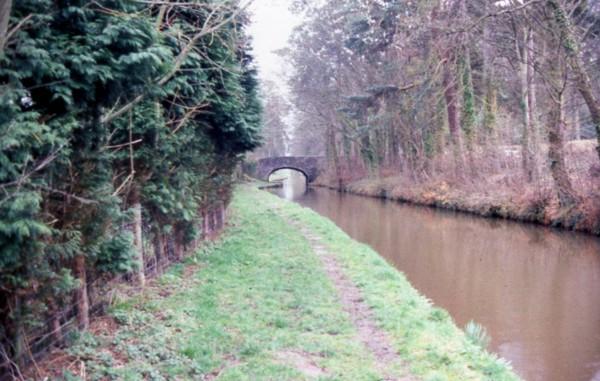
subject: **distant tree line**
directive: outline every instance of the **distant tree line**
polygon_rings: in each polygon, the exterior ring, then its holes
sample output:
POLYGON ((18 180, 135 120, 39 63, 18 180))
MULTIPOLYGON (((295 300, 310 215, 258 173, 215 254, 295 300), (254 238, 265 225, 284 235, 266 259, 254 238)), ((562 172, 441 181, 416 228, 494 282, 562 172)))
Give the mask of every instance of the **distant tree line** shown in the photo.
POLYGON ((263 143, 260 147, 247 156, 248 162, 258 158, 280 156, 285 156, 287 147, 289 144, 290 138, 289 134, 290 130, 289 123, 286 119, 290 118, 291 108, 288 100, 279 87, 277 83, 272 80, 263 80, 260 87, 261 89, 260 97, 263 105, 263 110, 261 126, 261 132, 263 143))
POLYGON ((61 324, 73 317, 80 328, 85 329, 90 323, 91 283, 103 283, 122 273, 143 287, 148 264, 183 258, 185 247, 199 238, 211 226, 212 210, 228 203, 232 187, 232 174, 243 153, 257 147, 261 109, 257 94, 257 80, 244 28, 247 21, 242 4, 236 0, 213 1, 107 0, 2 0, 0 7, 0 338, 2 371, 15 370, 34 345, 42 345, 52 337, 61 337, 61 324), (28 336, 32 331, 50 333, 40 338, 28 336))
POLYGON ((436 177, 460 184, 477 182, 494 188, 492 180, 535 188, 552 189, 553 196, 564 208, 579 203, 582 192, 593 192, 592 176, 599 177, 600 106, 600 3, 593 1, 552 0, 494 1, 481 0, 415 1, 328 0, 318 4, 296 1, 295 8, 306 20, 295 32, 287 55, 293 62, 296 71, 291 80, 293 102, 298 112, 298 131, 294 145, 296 153, 326 153, 330 166, 330 176, 342 182, 375 173, 400 174, 415 184, 436 177))

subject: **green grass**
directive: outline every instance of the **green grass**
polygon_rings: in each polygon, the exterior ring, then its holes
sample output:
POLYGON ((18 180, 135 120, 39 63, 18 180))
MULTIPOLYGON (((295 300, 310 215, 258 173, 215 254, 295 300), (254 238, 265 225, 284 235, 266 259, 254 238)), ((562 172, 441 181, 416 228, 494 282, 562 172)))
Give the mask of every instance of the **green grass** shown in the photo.
MULTIPOLYGON (((219 380, 381 380, 371 355, 356 338, 356 331, 338 301, 333 287, 308 243, 286 220, 295 219, 322 236, 324 242, 337 257, 351 279, 363 290, 366 302, 372 306, 378 322, 388 333, 398 351, 414 373, 424 380, 517 380, 506 364, 481 350, 456 327, 445 311, 434 307, 414 290, 402 275, 392 268, 371 249, 352 240, 332 223, 311 211, 244 185, 238 189, 232 207, 231 225, 220 242, 202 250, 185 265, 175 266, 143 294, 132 298, 124 298, 113 307, 111 313, 119 324, 116 332, 83 336, 71 350, 72 354, 85 362, 88 379, 150 380, 201 379, 207 375, 219 380), (302 369, 306 363, 323 371, 319 376, 302 369)), ((398 365, 394 370, 399 377, 403 371, 398 365)))

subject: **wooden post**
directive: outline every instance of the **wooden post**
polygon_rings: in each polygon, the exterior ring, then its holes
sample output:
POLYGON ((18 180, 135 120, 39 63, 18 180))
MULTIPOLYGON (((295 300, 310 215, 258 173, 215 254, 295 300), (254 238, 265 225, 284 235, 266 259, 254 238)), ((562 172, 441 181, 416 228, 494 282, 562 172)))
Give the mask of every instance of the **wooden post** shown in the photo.
POLYGON ((163 261, 167 260, 166 259, 166 255, 164 255, 164 242, 163 238, 162 233, 159 228, 156 228, 155 231, 154 244, 155 248, 156 268, 156 273, 161 275, 162 271, 163 261))

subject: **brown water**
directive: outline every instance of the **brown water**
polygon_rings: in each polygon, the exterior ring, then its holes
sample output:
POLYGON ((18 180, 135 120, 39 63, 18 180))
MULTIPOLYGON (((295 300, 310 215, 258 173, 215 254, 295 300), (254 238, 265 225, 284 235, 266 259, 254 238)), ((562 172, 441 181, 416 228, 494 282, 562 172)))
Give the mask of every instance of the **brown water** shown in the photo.
POLYGON ((484 218, 340 193, 323 189, 305 189, 303 182, 296 179, 279 191, 280 195, 304 205, 331 219, 352 237, 371 246, 408 277, 413 286, 439 306, 448 310, 460 327, 472 319, 484 326, 492 338, 491 350, 511 362, 518 374, 528 381, 579 381, 600 380, 600 238, 525 224, 484 218))

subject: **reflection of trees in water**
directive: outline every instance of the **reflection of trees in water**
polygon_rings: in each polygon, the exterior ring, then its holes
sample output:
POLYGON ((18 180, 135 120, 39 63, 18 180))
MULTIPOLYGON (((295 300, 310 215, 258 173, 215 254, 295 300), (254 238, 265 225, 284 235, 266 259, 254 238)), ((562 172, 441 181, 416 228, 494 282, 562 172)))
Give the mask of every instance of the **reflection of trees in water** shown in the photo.
MULTIPOLYGON (((505 220, 498 218, 488 218, 459 212, 387 201, 387 208, 403 209, 402 213, 408 215, 408 217, 420 220, 427 224, 433 224, 442 229, 449 225, 451 230, 455 229, 458 221, 466 231, 471 227, 478 230, 485 229, 500 235, 510 235, 511 240, 516 240, 520 242, 526 242, 534 246, 538 246, 559 254, 580 255, 595 252, 600 246, 600 242, 594 237, 581 233, 569 232, 538 225, 505 220)), ((534 250, 534 252, 546 255, 546 251, 534 250)))

